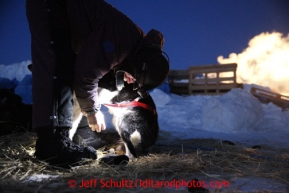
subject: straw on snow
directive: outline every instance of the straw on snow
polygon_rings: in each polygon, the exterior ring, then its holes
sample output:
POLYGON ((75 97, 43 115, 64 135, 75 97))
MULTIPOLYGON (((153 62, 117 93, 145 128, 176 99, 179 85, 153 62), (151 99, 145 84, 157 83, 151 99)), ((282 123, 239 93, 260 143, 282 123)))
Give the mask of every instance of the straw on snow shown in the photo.
MULTIPOLYGON (((62 192, 69 191, 81 192, 86 189, 73 189, 67 184, 70 179, 75 179, 78 185, 84 179, 101 179, 108 180, 112 179, 115 181, 126 179, 134 180, 141 179, 169 180, 178 179, 191 180, 196 176, 206 179, 230 180, 231 177, 237 178, 249 176, 256 176, 274 179, 278 179, 289 184, 288 178, 289 174, 288 168, 289 162, 289 151, 285 149, 273 149, 268 147, 258 150, 242 146, 242 144, 234 146, 223 145, 220 141, 211 139, 198 139, 170 142, 170 144, 156 145, 151 148, 151 154, 147 156, 143 156, 123 166, 117 166, 99 165, 97 161, 90 161, 85 165, 67 169, 52 167, 46 163, 38 160, 33 157, 36 135, 30 132, 16 133, 0 137, 1 150, 0 153, 0 182, 2 186, 12 190, 28 190, 26 191, 35 190, 42 192, 51 191, 57 187, 57 190, 62 189, 62 192), (44 174, 51 176, 41 182, 29 181, 26 179, 37 174, 44 174), (17 183, 17 187, 12 185, 17 183)), ((100 187, 94 187, 100 190, 100 187)))

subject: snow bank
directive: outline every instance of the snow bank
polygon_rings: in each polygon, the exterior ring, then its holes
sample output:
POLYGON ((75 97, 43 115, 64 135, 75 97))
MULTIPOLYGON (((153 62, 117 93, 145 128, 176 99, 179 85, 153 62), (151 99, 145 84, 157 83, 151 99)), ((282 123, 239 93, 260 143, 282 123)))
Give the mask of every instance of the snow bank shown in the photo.
POLYGON ((25 76, 20 83, 16 86, 15 90, 15 94, 19 95, 22 99, 22 102, 25 104, 32 104, 32 76, 33 75, 29 74, 25 76))
POLYGON ((23 182, 28 182, 32 181, 37 182, 41 182, 47 180, 55 179, 59 177, 59 176, 54 175, 42 174, 34 174, 30 176, 23 182))
POLYGON ((159 89, 154 89, 154 90, 150 92, 150 94, 153 99, 155 103, 156 107, 162 107, 169 103, 171 99, 171 97, 163 91, 159 89))
POLYGON ((0 77, 2 78, 6 78, 12 81, 15 78, 19 83, 26 75, 31 74, 27 66, 32 63, 30 60, 28 60, 20 63, 16 63, 8 65, 0 64, 0 77))
POLYGON ((232 89, 231 91, 219 97, 212 98, 205 103, 202 110, 202 120, 204 129, 214 131, 233 132, 237 132, 251 130, 255 130, 257 125, 261 122, 264 116, 263 108, 261 104, 258 99, 257 99, 245 90, 241 89, 232 89))
POLYGON ((225 140, 231 140, 235 142, 239 142, 253 145, 260 144, 258 145, 268 144, 277 147, 288 147, 289 129, 289 111, 283 110, 279 107, 271 103, 267 104, 263 104, 249 92, 244 89, 233 89, 225 94, 218 96, 214 96, 194 95, 185 97, 173 94, 168 94, 171 98, 170 102, 163 106, 158 107, 159 122, 161 134, 168 140, 170 139, 211 138, 225 140))
MULTIPOLYGON (((279 107, 273 104, 274 103, 271 103, 267 104, 263 104, 264 116, 264 120, 258 125, 256 129, 260 131, 266 131, 274 133, 277 132, 289 132, 289 111, 284 111, 279 107)), ((289 138, 289 134, 288 136, 288 140, 289 138)))

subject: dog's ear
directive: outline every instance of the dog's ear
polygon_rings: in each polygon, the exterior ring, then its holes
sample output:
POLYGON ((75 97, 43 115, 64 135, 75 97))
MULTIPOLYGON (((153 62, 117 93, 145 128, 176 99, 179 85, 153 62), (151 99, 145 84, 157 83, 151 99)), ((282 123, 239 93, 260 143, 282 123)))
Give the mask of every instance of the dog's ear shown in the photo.
POLYGON ((32 66, 34 65, 30 64, 27 66, 30 71, 32 72, 32 66))
POLYGON ((106 74, 99 80, 98 85, 99 87, 104 88, 112 92, 112 91, 116 91, 117 89, 116 85, 115 74, 113 70, 111 70, 106 74))

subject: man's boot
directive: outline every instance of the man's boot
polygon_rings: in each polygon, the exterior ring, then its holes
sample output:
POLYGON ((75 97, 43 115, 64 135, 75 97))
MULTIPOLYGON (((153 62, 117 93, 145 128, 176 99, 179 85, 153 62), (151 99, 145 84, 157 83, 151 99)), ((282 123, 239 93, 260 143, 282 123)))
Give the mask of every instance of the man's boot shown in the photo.
POLYGON ((36 142, 35 152, 35 156, 40 160, 46 161, 52 165, 55 165, 65 167, 75 164, 83 159, 81 158, 97 159, 97 155, 95 149, 89 146, 81 146, 77 145, 70 140, 69 135, 69 128, 57 128, 54 130, 50 127, 48 128, 39 128, 37 132, 38 138, 36 142))

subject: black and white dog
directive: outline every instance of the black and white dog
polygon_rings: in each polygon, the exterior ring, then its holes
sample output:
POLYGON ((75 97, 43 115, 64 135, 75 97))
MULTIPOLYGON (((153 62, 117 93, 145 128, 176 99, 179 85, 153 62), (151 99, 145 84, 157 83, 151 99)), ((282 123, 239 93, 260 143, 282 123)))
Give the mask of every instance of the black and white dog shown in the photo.
MULTIPOLYGON (((159 128, 158 121, 158 117, 155 104, 151 96, 146 92, 140 96, 138 92, 133 89, 133 84, 127 84, 119 91, 114 91, 112 92, 106 89, 100 88, 98 90, 100 103, 101 102, 104 106, 108 107, 109 111, 113 116, 112 122, 114 126, 125 146, 126 154, 130 159, 143 155, 148 153, 148 148, 153 145, 156 141, 158 137, 159 128)), ((79 106, 77 102, 75 102, 74 109, 73 128, 69 131, 71 140, 82 117, 82 114, 79 106)))

